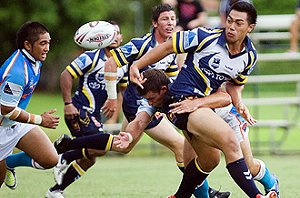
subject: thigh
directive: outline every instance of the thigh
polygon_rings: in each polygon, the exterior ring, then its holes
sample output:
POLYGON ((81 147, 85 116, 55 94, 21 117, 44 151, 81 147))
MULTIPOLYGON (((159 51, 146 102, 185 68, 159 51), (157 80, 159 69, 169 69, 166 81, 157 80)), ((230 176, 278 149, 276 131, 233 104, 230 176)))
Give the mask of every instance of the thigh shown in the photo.
POLYGON ((197 156, 197 160, 202 170, 208 172, 212 171, 218 164, 220 160, 220 150, 208 145, 200 140, 198 136, 190 135, 188 131, 187 133, 185 130, 184 135, 185 135, 188 142, 189 142, 197 156))
POLYGON ((21 138, 17 145, 17 147, 25 152, 30 156, 37 162, 42 166, 45 168, 51 168, 56 165, 58 160, 58 156, 56 151, 52 143, 48 137, 40 127, 36 126, 36 127, 32 128, 28 133, 21 138))

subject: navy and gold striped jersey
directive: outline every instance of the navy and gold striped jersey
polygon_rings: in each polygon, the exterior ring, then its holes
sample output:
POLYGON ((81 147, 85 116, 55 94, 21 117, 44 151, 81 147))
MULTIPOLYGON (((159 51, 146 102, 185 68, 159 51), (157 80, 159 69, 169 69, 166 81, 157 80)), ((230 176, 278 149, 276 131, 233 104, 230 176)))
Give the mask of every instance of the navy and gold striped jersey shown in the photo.
MULTIPOLYGON (((71 75, 75 79, 79 77, 79 84, 76 90, 75 94, 72 99, 74 105, 79 109, 85 109, 89 111, 92 115, 96 116, 100 116, 100 110, 107 98, 107 93, 105 88, 104 77, 104 68, 105 62, 107 58, 105 54, 104 49, 96 49, 98 50, 87 51, 83 53, 78 57, 74 60, 66 68, 71 75)), ((123 86, 127 86, 127 82, 124 82, 124 79, 127 78, 127 67, 126 65, 118 69, 118 75, 117 73, 118 80, 123 86)))
POLYGON ((257 57, 256 51, 250 39, 247 36, 244 42, 245 46, 241 53, 235 55, 231 55, 228 50, 225 38, 225 29, 208 29, 200 27, 189 31, 178 32, 174 33, 172 39, 174 51, 177 53, 187 53, 187 57, 184 65, 176 80, 170 86, 170 93, 173 95, 179 95, 188 96, 193 95, 204 96, 209 95, 217 90, 224 81, 232 81, 241 85, 247 81, 248 77, 255 65, 257 57))
MULTIPOLYGON (((136 61, 149 51, 159 44, 158 43, 155 38, 154 33, 148 33, 141 37, 131 39, 128 43, 118 48, 111 50, 111 54, 113 55, 115 61, 119 67, 128 64, 129 67, 136 61)), ((134 84, 130 83, 129 79, 129 84, 124 94, 123 99, 123 111, 126 118, 130 121, 135 117, 138 108, 141 104, 142 97, 137 93, 136 88, 134 84)), ((176 62, 176 54, 170 54, 163 59, 154 64, 148 65, 149 66, 140 71, 142 72, 148 69, 154 69, 152 68, 163 70, 170 78, 174 80, 177 76, 179 71, 176 62)))

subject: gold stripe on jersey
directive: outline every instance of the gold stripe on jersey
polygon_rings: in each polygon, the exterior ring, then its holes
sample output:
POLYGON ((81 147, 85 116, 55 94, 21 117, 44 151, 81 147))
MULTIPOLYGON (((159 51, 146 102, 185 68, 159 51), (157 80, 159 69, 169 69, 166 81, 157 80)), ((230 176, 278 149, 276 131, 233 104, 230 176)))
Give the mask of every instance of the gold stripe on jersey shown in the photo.
POLYGON ((125 83, 118 83, 118 86, 126 88, 128 84, 127 82, 125 83))
POLYGON ((66 68, 67 70, 71 75, 75 80, 77 77, 78 77, 76 72, 74 71, 70 65, 69 64, 66 68))
POLYGON ((97 61, 98 61, 99 53, 100 55, 100 50, 98 50, 95 55, 93 61, 92 65, 90 69, 87 71, 89 72, 93 70, 95 66, 97 61))
POLYGON ((143 44, 141 47, 141 48, 138 55, 136 59, 138 59, 142 56, 146 46, 147 46, 148 43, 152 40, 152 36, 150 36, 143 44))
POLYGON ((106 145, 105 150, 106 152, 110 150, 111 148, 112 143, 113 139, 113 135, 110 135, 106 145))
POLYGON ((89 94, 88 91, 85 86, 83 86, 82 91, 82 92, 86 97, 88 99, 89 103, 90 106, 88 107, 92 108, 93 106, 93 101, 91 97, 92 94, 89 94))
POLYGON ((250 68, 250 66, 251 68, 253 64, 255 60, 255 59, 253 51, 248 52, 250 53, 250 57, 251 61, 249 66, 246 67, 246 70, 250 68))
POLYGON ((194 64, 194 67, 196 70, 200 75, 204 81, 206 85, 206 88, 204 94, 206 96, 210 94, 211 90, 210 84, 209 80, 201 70, 194 64))
POLYGON ((178 75, 179 71, 178 69, 177 71, 169 72, 165 72, 165 74, 169 77, 173 77, 178 75))
POLYGON ((205 38, 206 39, 203 39, 197 48, 196 51, 200 50, 204 44, 210 40, 220 36, 222 34, 220 33, 218 34, 214 34, 205 38))
MULTIPOLYGON (((123 66, 119 60, 119 59, 115 51, 113 50, 114 49, 110 50, 110 52, 112 55, 118 67, 122 67, 123 66)), ((120 50, 121 49, 117 49, 115 50, 119 51, 120 57, 122 53, 120 50)), ((125 59, 126 64, 128 64, 128 63, 125 58, 125 56, 123 62, 125 59)))
POLYGON ((177 55, 178 53, 176 46, 176 38, 177 32, 174 32, 172 36, 172 42, 173 50, 177 55))

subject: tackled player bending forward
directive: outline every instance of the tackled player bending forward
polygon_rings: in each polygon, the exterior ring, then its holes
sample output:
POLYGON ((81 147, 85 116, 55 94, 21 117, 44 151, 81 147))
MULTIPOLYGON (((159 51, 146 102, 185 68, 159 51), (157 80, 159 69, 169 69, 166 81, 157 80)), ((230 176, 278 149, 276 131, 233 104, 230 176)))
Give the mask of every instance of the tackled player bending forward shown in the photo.
MULTIPOLYGON (((218 116, 209 108, 199 108, 190 113, 179 114, 173 113, 169 106, 169 104, 179 101, 187 97, 203 97, 215 92, 221 85, 224 82, 230 81, 236 84, 229 91, 233 101, 232 101, 237 110, 250 123, 254 122, 245 109, 245 107, 241 100, 241 87, 247 80, 248 76, 253 69, 256 61, 256 52, 250 39, 247 35, 254 29, 256 23, 257 15, 256 10, 253 5, 246 2, 236 2, 230 9, 227 17, 225 29, 215 29, 211 30, 203 28, 197 28, 190 31, 178 32, 174 33, 172 39, 156 47, 131 66, 130 71, 130 80, 142 87, 142 83, 145 81, 139 73, 139 69, 156 62, 168 55, 172 53, 188 53, 185 63, 176 80, 169 86, 168 93, 171 96, 169 101, 164 102, 165 110, 169 119, 179 128, 184 131, 185 136, 192 146, 198 157, 191 161, 186 168, 184 174, 181 184, 174 197, 191 197, 194 188, 202 182, 217 165, 220 159, 219 149, 224 153, 228 171, 232 178, 249 197, 254 198, 264 197, 257 188, 251 175, 244 175, 244 173, 249 171, 242 154, 239 144, 230 127, 218 116)), ((277 192, 271 191, 266 197, 277 197, 277 192)))

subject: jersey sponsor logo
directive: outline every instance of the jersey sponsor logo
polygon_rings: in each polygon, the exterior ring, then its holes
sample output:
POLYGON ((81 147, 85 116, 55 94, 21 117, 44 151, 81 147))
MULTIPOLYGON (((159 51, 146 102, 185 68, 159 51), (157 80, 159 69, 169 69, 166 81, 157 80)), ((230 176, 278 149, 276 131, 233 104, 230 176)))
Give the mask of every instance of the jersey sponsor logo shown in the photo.
POLYGON ((125 54, 131 54, 134 46, 133 45, 132 43, 128 43, 125 45, 120 47, 120 50, 125 54))
POLYGON ((8 82, 7 81, 4 87, 4 93, 16 96, 19 96, 20 95, 22 91, 22 87, 19 85, 14 83, 8 82))
POLYGON ((95 82, 92 82, 88 83, 90 88, 95 89, 99 89, 101 86, 99 83, 95 82))
POLYGON ((214 69, 218 68, 220 65, 221 59, 219 58, 214 57, 213 60, 212 64, 211 65, 214 69))
POLYGON ((211 79, 214 79, 220 81, 225 81, 230 79, 228 78, 224 75, 216 73, 209 69, 205 68, 202 69, 202 70, 205 74, 205 75, 211 79))

